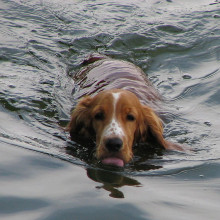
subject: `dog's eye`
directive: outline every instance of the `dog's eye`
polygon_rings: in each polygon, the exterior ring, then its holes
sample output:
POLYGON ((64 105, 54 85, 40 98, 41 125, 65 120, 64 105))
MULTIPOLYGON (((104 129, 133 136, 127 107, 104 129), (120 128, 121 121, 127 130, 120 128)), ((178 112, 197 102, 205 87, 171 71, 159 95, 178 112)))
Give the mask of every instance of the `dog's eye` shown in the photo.
POLYGON ((128 114, 127 116, 127 120, 130 121, 134 121, 135 119, 135 118, 132 114, 128 114))
POLYGON ((99 112, 95 114, 94 118, 97 120, 104 120, 104 113, 103 112, 99 112))

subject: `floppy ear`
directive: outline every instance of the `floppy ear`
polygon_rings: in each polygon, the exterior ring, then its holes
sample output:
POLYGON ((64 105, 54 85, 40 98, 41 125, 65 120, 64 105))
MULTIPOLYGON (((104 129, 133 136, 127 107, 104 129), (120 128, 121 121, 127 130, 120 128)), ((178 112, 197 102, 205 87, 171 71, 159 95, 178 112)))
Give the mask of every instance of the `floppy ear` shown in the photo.
POLYGON ((90 113, 92 98, 88 96, 86 97, 85 97, 79 102, 74 110, 73 110, 70 121, 66 128, 66 131, 69 131, 70 135, 72 140, 74 140, 82 138, 90 138, 94 132, 92 126, 92 121, 90 113))
POLYGON ((139 132, 138 130, 139 136, 139 140, 143 142, 150 142, 157 144, 165 149, 174 150, 184 151, 184 148, 181 146, 175 143, 173 143, 164 139, 163 134, 163 125, 161 120, 150 107, 144 106, 142 106, 142 117, 143 117, 139 125, 139 132))
POLYGON ((163 128, 161 120, 154 112, 151 108, 146 106, 142 106, 142 119, 140 120, 139 129, 138 127, 139 140, 142 142, 148 142, 156 144, 164 148, 168 148, 166 147, 167 145, 165 140, 163 137, 163 128))

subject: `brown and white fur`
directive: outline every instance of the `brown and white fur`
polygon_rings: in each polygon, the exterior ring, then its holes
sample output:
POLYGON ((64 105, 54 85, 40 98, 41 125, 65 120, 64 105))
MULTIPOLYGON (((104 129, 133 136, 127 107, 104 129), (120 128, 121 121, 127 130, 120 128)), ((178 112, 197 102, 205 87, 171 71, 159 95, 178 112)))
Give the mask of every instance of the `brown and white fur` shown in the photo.
POLYGON ((159 107, 156 102, 161 101, 160 96, 141 69, 131 63, 112 59, 108 57, 97 54, 93 54, 87 60, 88 65, 75 75, 74 80, 80 87, 76 95, 80 100, 72 113, 70 122, 67 127, 72 140, 76 140, 80 138, 85 139, 95 139, 96 143, 96 157, 104 164, 122 167, 132 159, 133 155, 132 147, 135 143, 142 142, 149 142, 153 145, 158 145, 165 149, 178 150, 182 150, 181 146, 165 140, 163 136, 163 125, 160 118, 155 112, 159 107))

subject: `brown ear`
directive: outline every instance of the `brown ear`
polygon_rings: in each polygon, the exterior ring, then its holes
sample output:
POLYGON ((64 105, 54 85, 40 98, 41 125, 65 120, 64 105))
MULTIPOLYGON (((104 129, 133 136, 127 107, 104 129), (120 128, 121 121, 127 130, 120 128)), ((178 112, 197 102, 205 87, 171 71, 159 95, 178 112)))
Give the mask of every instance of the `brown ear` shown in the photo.
POLYGON ((161 120, 154 112, 151 108, 146 106, 142 106, 142 118, 139 124, 139 140, 142 142, 148 142, 154 144, 156 144, 164 148, 167 148, 167 144, 166 141, 163 136, 163 126, 161 120))
POLYGON ((90 138, 93 132, 93 130, 91 124, 92 123, 91 120, 90 109, 92 98, 88 96, 84 98, 77 104, 77 105, 75 109, 73 110, 70 121, 66 128, 66 131, 69 131, 70 135, 72 140, 74 140, 82 138, 90 138))
POLYGON ((149 142, 155 144, 157 144, 165 149, 174 150, 184 151, 185 150, 183 146, 179 145, 180 144, 173 143, 164 139, 163 134, 163 127, 161 119, 159 118, 151 108, 146 106, 142 106, 143 117, 140 123, 139 128, 139 140, 143 142, 149 142))

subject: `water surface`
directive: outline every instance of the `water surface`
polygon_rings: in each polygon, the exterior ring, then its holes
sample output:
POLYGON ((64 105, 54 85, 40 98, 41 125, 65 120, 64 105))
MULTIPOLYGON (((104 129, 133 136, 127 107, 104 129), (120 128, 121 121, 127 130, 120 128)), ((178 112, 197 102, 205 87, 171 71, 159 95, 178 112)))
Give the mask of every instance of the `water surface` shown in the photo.
POLYGON ((145 219, 204 219, 217 220, 219 215, 220 199, 220 132, 220 45, 220 2, 215 0, 185 1, 178 0, 168 1, 147 1, 143 0, 129 1, 87 1, 33 0, 29 1, 15 0, 0 0, 0 152, 0 219, 145 219), (100 167, 88 156, 92 153, 69 140, 69 135, 61 128, 67 124, 71 110, 76 102, 73 97, 74 83, 71 77, 81 68, 84 57, 93 52, 103 53, 117 59, 127 60, 141 67, 164 97, 166 113, 165 135, 167 139, 189 146, 193 151, 184 153, 172 152, 154 152, 138 151, 132 163, 123 170, 107 170, 100 167))

